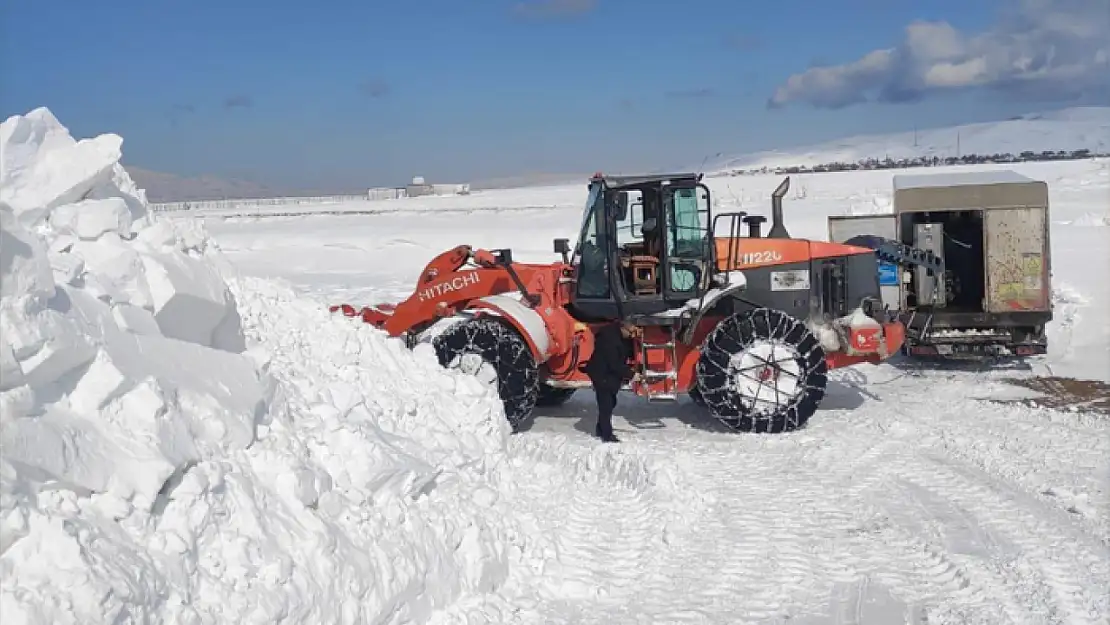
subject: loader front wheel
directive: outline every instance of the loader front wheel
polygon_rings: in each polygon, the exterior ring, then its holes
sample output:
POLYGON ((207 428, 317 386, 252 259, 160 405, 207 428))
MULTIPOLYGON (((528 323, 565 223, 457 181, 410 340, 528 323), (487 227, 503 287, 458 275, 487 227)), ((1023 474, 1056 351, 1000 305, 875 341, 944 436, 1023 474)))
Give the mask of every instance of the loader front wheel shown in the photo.
POLYGON ((727 317, 713 329, 704 342, 696 368, 696 383, 709 410, 728 427, 745 432, 775 433, 792 431, 803 426, 814 413, 824 396, 827 380, 827 368, 824 351, 815 337, 801 321, 781 311, 760 308, 727 317))
POLYGON ((496 387, 499 396, 503 403, 505 415, 514 432, 518 431, 520 424, 531 415, 537 400, 539 389, 538 368, 528 345, 515 329, 492 317, 479 317, 451 325, 434 339, 433 344, 440 364, 449 369, 458 369, 496 387))
POLYGON ((553 387, 547 384, 540 384, 537 402, 537 406, 551 407, 560 406, 570 399, 576 392, 577 388, 565 388, 553 387))

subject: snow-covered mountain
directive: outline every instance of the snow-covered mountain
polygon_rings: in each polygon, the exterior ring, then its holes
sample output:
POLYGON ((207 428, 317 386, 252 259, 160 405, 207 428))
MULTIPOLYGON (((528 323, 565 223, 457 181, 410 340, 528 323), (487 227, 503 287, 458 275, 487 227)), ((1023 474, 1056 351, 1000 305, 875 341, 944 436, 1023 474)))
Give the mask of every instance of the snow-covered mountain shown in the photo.
POLYGON ((861 135, 838 139, 810 146, 757 152, 726 157, 707 167, 707 171, 742 170, 796 166, 809 167, 836 162, 853 163, 867 159, 908 159, 930 157, 946 158, 974 154, 985 155, 1011 153, 1088 149, 1094 152, 1110 152, 1110 107, 1074 107, 1051 112, 1030 114, 1004 121, 988 122, 889 134, 861 135))

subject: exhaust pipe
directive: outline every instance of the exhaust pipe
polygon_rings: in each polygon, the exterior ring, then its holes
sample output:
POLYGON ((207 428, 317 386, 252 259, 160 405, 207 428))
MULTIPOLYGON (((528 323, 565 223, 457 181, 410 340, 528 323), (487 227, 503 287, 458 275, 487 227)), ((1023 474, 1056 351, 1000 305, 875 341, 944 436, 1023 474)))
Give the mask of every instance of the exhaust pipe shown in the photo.
POLYGON ((790 238, 783 222, 782 199, 789 188, 790 179, 788 175, 772 194, 772 225, 768 233, 766 238, 777 238, 786 239, 790 238))
POLYGON ((760 215, 750 215, 743 217, 742 221, 748 225, 748 237, 753 239, 761 237, 761 224, 765 222, 766 218, 760 215))

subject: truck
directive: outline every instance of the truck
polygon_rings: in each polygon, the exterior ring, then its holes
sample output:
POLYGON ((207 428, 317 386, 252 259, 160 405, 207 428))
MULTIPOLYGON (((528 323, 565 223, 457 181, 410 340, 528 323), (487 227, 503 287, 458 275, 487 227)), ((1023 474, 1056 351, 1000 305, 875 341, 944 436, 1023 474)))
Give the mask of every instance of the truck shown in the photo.
POLYGON ((896 311, 907 331, 902 351, 910 355, 964 358, 1032 356, 1047 353, 1046 327, 1052 318, 1049 200, 1047 184, 1006 169, 955 173, 901 174, 893 176, 893 210, 892 214, 832 216, 828 218, 829 241, 843 243, 884 241, 929 253, 936 264, 923 262, 911 267, 896 265, 880 256, 879 277, 881 299, 885 308, 896 311))

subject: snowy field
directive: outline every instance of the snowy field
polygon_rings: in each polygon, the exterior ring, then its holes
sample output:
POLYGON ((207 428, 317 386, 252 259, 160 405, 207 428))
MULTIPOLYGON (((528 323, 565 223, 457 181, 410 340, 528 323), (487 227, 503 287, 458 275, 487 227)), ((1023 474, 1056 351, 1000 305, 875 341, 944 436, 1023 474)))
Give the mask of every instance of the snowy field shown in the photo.
MULTIPOLYGON (((628 443, 618 453, 673 481, 668 490, 636 488, 614 475, 602 490, 565 492, 563 483, 529 470, 521 487, 534 487, 551 508, 572 511, 539 531, 556 544, 582 590, 552 589, 560 599, 540 600, 547 619, 558 613, 569 622, 772 620, 792 614, 797 622, 816 622, 824 601, 831 620, 863 613, 865 622, 896 623, 926 606, 939 606, 929 622, 1076 622, 1106 614, 1110 534, 1106 513, 1110 418, 1079 413, 1058 413, 995 402, 1020 395, 1004 378, 1037 374, 1110 380, 1110 329, 1107 325, 1110 216, 1110 161, 1020 165, 1015 169, 1051 184, 1056 315, 1049 357, 1035 361, 1031 371, 943 372, 888 365, 840 371, 821 412, 806 432, 777 439, 724 435, 691 404, 657 405, 626 395, 617 413, 618 430, 628 443), (672 497, 688 517, 675 522, 672 497)), ((229 259, 245 273, 283 279, 320 303, 393 301, 407 295, 425 261, 461 242, 486 248, 510 246, 520 261, 550 261, 553 237, 575 237, 585 196, 583 185, 485 192, 465 198, 418 199, 325 207, 337 211, 372 208, 391 212, 373 215, 208 219, 206 226, 229 259)), ((798 176, 785 208, 793 236, 826 239, 826 215, 888 210, 894 171, 798 176)), ((591 453, 592 393, 582 392, 562 408, 544 410, 519 444, 591 453)), ((710 179, 718 206, 765 213, 779 176, 710 179)), ((504 593, 458 606, 455 615, 520 604, 522 598, 504 593)), ((551 470, 568 476, 580 459, 573 453, 559 457, 551 470)), ((562 578, 543 575, 529 587, 562 578)))
MULTIPOLYGON (((435 255, 461 243, 486 248, 512 247, 514 258, 527 262, 549 262, 558 256, 551 251, 554 237, 576 238, 585 199, 585 180, 579 185, 484 191, 469 196, 370 201, 296 207, 297 211, 326 214, 287 216, 273 214, 287 209, 255 208, 256 217, 226 217, 226 211, 203 212, 206 228, 226 255, 246 274, 285 279, 299 291, 324 303, 348 302, 358 304, 398 301, 411 293, 420 269, 435 255)), ((1055 318, 1050 335, 1050 355, 1032 362, 1038 374, 1110 381, 1110 326, 1108 322, 1110 257, 1110 159, 978 166, 974 169, 1011 169, 1049 184, 1055 318)), ((963 167, 794 175, 783 209, 791 236, 827 240, 827 215, 890 212, 893 174, 972 170, 963 167)), ((779 175, 707 178, 716 210, 742 210, 769 216, 770 193, 782 179, 779 175)), ((167 218, 192 221, 194 213, 185 218, 168 212, 167 218)), ((227 209, 238 216, 253 209, 227 209)))
MULTIPOLYGON (((4 123, 3 203, 3 457, 0 461, 0 615, 8 623, 485 623, 1100 624, 1110 617, 1110 417, 1086 406, 1037 408, 1011 379, 1049 375, 1110 381, 1110 251, 1110 163, 1104 160, 1012 166, 1051 185, 1055 311, 1049 355, 1021 371, 930 370, 898 361, 835 372, 822 408, 803 431, 766 437, 723 432, 689 401, 659 406, 622 395, 615 420, 622 445, 603 445, 592 439, 593 397, 586 390, 559 409, 543 409, 529 431, 509 436, 495 396, 472 380, 441 370, 424 348, 412 352, 351 319, 326 314, 327 303, 386 301, 407 295, 422 264, 450 246, 512 247, 518 260, 551 260, 551 239, 575 236, 586 184, 382 202, 376 214, 243 218, 151 214, 118 162, 120 148, 110 135, 74 145, 50 117, 31 115, 4 123)), ((892 171, 795 177, 786 204, 787 225, 793 236, 825 239, 827 215, 888 210, 892 171)), ((766 213, 776 177, 711 178, 717 206, 766 213)))

